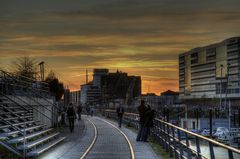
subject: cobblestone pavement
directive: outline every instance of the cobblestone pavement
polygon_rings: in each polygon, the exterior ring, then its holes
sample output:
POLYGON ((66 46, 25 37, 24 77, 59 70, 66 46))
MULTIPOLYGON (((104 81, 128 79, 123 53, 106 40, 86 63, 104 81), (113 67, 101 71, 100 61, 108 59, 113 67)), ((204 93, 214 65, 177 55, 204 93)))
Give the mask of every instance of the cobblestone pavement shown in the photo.
POLYGON ((41 156, 39 156, 39 159, 79 159, 87 149, 94 137, 94 129, 93 127, 87 119, 86 121, 86 117, 83 117, 83 120, 75 122, 75 128, 74 133, 70 133, 70 131, 68 127, 64 128, 61 133, 62 135, 67 137, 64 142, 63 142, 54 148, 49 151, 45 153, 41 156))
MULTIPOLYGON (((148 143, 144 142, 137 142, 136 139, 137 134, 134 131, 127 128, 123 126, 121 127, 123 128, 120 128, 127 136, 131 142, 132 145, 134 150, 135 156, 136 159, 162 159, 162 157, 157 155, 152 149, 150 145, 148 143)), ((112 121, 105 118, 104 119, 116 126, 118 126, 118 124, 117 123, 112 121)))
POLYGON ((95 117, 90 120, 96 125, 98 132, 98 136, 96 141, 92 149, 86 157, 86 159, 129 159, 131 158, 130 151, 128 144, 126 140, 122 134, 119 131, 109 124, 100 120, 96 117, 95 117))
MULTIPOLYGON (((65 141, 56 147, 45 153, 38 158, 49 159, 80 159, 91 143, 94 137, 94 128, 92 124, 86 119, 88 119, 96 125, 98 133, 97 139, 94 145, 89 153, 87 154, 86 159, 131 159, 130 149, 126 140, 122 134, 115 128, 106 122, 101 119, 103 119, 117 126, 117 123, 104 118, 94 117, 89 117, 83 116, 83 120, 75 123, 75 129, 74 133, 70 133, 67 127, 62 130, 61 135, 68 137, 65 141)), ((136 159, 161 159, 154 152, 148 143, 140 142, 135 141, 136 137, 136 133, 124 127, 120 128, 126 135, 130 141, 133 147, 136 159)))

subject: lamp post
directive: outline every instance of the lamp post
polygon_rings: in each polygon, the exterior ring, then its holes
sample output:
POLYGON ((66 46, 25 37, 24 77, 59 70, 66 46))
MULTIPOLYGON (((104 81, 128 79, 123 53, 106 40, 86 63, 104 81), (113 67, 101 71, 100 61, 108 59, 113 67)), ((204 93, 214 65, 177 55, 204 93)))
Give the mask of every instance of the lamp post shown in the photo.
MULTIPOLYGON (((227 107, 227 101, 228 87, 229 83, 228 85, 229 79, 228 80, 229 76, 229 69, 230 63, 228 63, 227 66, 227 79, 226 90, 225 103, 226 109, 227 107)), ((230 98, 229 96, 228 110, 229 125, 229 131, 231 127, 230 123, 231 125, 231 103, 230 98)))
POLYGON ((230 64, 228 62, 227 67, 227 72, 226 83, 226 87, 225 91, 226 89, 225 94, 225 106, 227 109, 227 102, 228 88, 228 84, 229 72, 229 68, 230 64))
POLYGON ((220 68, 221 66, 221 71, 220 84, 220 107, 222 110, 222 73, 223 65, 221 63, 220 68))

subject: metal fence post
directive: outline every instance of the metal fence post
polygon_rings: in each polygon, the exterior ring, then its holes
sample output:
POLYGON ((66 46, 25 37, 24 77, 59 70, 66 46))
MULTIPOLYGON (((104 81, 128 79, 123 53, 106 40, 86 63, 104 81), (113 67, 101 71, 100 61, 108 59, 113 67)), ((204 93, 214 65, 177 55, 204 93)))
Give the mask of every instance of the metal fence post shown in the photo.
POLYGON ((186 141, 187 149, 188 159, 191 159, 192 157, 190 147, 188 134, 185 132, 186 141))
POLYGON ((200 142, 198 137, 196 135, 196 141, 197 155, 197 159, 202 159, 201 155, 200 142))
POLYGON ((211 159, 215 159, 214 148, 213 150, 213 145, 210 141, 209 143, 210 155, 211 159))
POLYGON ((175 157, 175 159, 178 159, 178 156, 176 142, 175 135, 175 131, 174 127, 171 127, 172 133, 173 145, 175 157))
POLYGON ((167 126, 167 141, 168 139, 167 143, 168 141, 168 146, 170 157, 173 157, 173 150, 171 146, 171 141, 170 130, 170 126, 169 125, 165 125, 167 126))
POLYGON ((181 134, 179 128, 177 131, 178 135, 178 137, 180 148, 180 158, 183 159, 184 159, 183 148, 183 146, 181 142, 182 142, 181 138, 181 134))
POLYGON ((233 159, 233 152, 230 150, 228 150, 228 153, 229 159, 233 159))

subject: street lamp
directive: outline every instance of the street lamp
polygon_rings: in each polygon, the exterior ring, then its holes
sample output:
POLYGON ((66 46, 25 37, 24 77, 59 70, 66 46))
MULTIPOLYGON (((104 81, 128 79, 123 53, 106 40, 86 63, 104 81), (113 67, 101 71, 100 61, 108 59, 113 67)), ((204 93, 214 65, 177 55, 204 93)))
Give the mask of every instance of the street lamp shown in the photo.
POLYGON ((223 65, 221 63, 220 68, 221 66, 221 71, 220 84, 220 107, 222 110, 222 73, 223 65))

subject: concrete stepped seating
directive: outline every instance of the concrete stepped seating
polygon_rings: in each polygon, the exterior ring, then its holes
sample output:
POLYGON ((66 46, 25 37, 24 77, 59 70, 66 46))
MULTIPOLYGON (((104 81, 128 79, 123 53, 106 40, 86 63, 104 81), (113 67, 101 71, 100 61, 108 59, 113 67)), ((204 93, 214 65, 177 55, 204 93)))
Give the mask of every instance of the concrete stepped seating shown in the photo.
POLYGON ((23 142, 25 138, 25 140, 27 140, 37 137, 41 135, 42 135, 46 134, 52 130, 54 129, 51 128, 49 129, 44 130, 37 132, 33 132, 35 133, 27 134, 24 138, 24 136, 19 137, 8 140, 8 143, 13 144, 20 143, 18 142, 23 142))
MULTIPOLYGON (((22 115, 26 114, 26 111, 14 111, 10 112, 0 112, 0 115, 12 115, 13 113, 16 114, 24 114, 22 115)), ((31 114, 30 112, 29 114, 31 114)))
POLYGON ((13 117, 9 117, 5 119, 6 121, 15 120, 23 119, 27 119, 31 120, 33 118, 32 115, 27 115, 27 116, 13 117))
MULTIPOLYGON (((30 125, 34 125, 38 123, 39 123, 39 121, 35 121, 31 120, 33 121, 20 122, 12 124, 12 125, 17 127, 21 126, 30 125)), ((11 125, 2 125, 1 127, 0 125, 0 130, 3 129, 11 127, 11 125)))
POLYGON ((40 129, 45 127, 45 125, 35 125, 21 129, 19 130, 21 131, 17 130, 13 131, 9 130, 9 132, 2 133, 7 137, 8 136, 10 136, 15 135, 21 132, 25 132, 23 131, 27 132, 40 129))
POLYGON ((30 142, 28 142, 25 146, 23 145, 18 146, 17 149, 22 150, 25 148, 26 149, 30 149, 34 147, 47 141, 50 140, 59 135, 59 132, 55 133, 45 136, 44 137, 34 141, 30 142))
POLYGON ((22 155, 25 150, 27 157, 36 157, 42 153, 61 142, 66 138, 64 137, 59 137, 60 132, 56 132, 53 128, 46 127, 48 126, 39 122, 41 121, 34 121, 33 115, 33 107, 25 105, 21 105, 10 100, 6 98, 0 97, 0 116, 5 119, 0 121, 0 142, 1 142, 0 146, 2 145, 13 153, 22 155))
POLYGON ((29 157, 33 157, 38 156, 44 152, 55 146, 59 143, 63 141, 64 139, 65 141, 65 137, 60 137, 57 139, 52 141, 45 145, 35 149, 29 152, 28 152, 26 156, 29 157))

